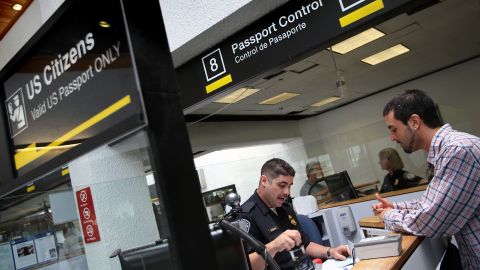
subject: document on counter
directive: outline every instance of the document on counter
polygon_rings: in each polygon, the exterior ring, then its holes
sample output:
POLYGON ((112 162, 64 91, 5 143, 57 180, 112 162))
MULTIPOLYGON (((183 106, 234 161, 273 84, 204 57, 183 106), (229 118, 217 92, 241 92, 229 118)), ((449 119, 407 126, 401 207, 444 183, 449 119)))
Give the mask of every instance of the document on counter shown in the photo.
POLYGON ((322 270, 347 270, 352 268, 353 266, 353 259, 352 257, 348 257, 346 260, 342 261, 333 259, 329 259, 324 262, 322 266, 322 270))

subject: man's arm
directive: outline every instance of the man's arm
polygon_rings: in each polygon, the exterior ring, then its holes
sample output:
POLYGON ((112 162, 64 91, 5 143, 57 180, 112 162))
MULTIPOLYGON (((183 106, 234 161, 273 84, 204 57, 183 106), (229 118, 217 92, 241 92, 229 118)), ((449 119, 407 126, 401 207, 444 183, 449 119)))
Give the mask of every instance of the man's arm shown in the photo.
POLYGON ((445 234, 453 235, 458 232, 475 213, 480 206, 480 184, 479 180, 480 176, 480 166, 471 150, 458 147, 450 147, 441 155, 443 156, 436 165, 435 171, 435 175, 426 191, 422 197, 418 202, 418 208, 414 210, 403 210, 391 209, 384 212, 384 221, 387 229, 406 231, 413 234, 422 235, 429 237, 439 237, 445 234))
MULTIPOLYGON (((285 250, 289 251, 294 247, 299 245, 302 243, 301 236, 300 232, 296 230, 286 230, 276 238, 272 241, 266 244, 266 250, 270 255, 273 258, 277 253, 285 250)), ((251 266, 252 266, 252 270, 261 270, 265 269, 265 263, 264 258, 255 252, 249 254, 249 258, 251 266)))

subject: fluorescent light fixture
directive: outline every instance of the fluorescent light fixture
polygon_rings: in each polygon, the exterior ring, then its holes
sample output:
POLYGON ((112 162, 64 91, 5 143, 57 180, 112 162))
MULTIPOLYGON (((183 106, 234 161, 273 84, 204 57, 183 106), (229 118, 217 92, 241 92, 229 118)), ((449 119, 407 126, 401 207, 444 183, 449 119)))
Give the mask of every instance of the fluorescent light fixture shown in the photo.
POLYGON ((332 51, 333 51, 340 54, 344 54, 355 49, 375 40, 381 37, 385 36, 385 34, 375 28, 371 28, 360 33, 341 42, 336 44, 331 47, 332 51))
POLYGON ((149 173, 151 174, 147 174, 146 177, 147 185, 150 186, 155 184, 155 180, 153 174, 154 173, 149 173))
POLYGON ((301 94, 296 93, 293 93, 285 92, 280 94, 265 100, 264 100, 258 103, 264 105, 274 105, 282 102, 295 97, 301 94))
POLYGON ((339 96, 332 96, 327 98, 326 98, 315 103, 309 106, 314 107, 320 107, 325 105, 336 101, 342 98, 338 97, 339 96))
POLYGON ((235 103, 259 91, 261 89, 247 88, 240 88, 232 93, 217 100, 216 100, 212 102, 219 103, 223 103, 228 104, 235 103))
POLYGON ((361 60, 361 61, 371 65, 375 65, 395 57, 408 52, 410 51, 410 49, 401 44, 399 44, 385 50, 370 56, 361 60))
POLYGON ((13 10, 18 11, 20 11, 23 7, 21 4, 17 3, 11 6, 13 10))
POLYGON ((98 25, 103 28, 107 28, 111 27, 110 23, 109 23, 106 21, 102 21, 104 20, 100 21, 99 20, 98 25))

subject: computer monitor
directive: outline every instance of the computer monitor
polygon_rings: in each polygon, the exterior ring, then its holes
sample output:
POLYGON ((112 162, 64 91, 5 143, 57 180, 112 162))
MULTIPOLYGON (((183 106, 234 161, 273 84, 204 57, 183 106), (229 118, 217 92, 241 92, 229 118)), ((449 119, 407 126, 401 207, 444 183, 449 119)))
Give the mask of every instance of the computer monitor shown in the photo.
POLYGON ((202 193, 204 203, 208 214, 209 222, 215 222, 221 219, 225 212, 225 203, 224 199, 226 195, 232 192, 236 193, 236 188, 234 184, 230 185, 219 188, 202 193))
POLYGON ((338 202, 358 198, 358 194, 354 188, 347 171, 342 171, 342 172, 327 176, 324 180, 329 190, 329 192, 332 197, 332 202, 338 202))

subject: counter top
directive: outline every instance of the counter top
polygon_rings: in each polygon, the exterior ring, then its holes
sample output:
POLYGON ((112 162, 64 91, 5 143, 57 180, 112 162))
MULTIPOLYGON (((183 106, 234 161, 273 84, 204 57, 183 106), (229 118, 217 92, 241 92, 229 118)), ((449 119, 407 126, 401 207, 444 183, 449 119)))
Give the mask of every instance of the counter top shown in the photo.
POLYGON ((360 227, 381 228, 382 229, 384 228, 384 224, 383 220, 381 220, 379 216, 371 216, 369 217, 365 217, 360 219, 359 222, 360 227))
MULTIPOLYGON (((420 244, 423 241, 424 237, 411 235, 407 234, 402 234, 402 253, 398 256, 372 259, 362 260, 355 264, 355 266, 351 269, 356 270, 367 270, 401 269, 402 267, 411 255, 420 244)), ((383 229, 384 225, 383 221, 377 216, 371 216, 359 219, 359 225, 362 227, 379 228, 383 229)))
MULTIPOLYGON (((319 209, 325 209, 340 206, 363 202, 366 201, 375 200, 374 194, 366 196, 355 199, 348 200, 340 202, 325 204, 322 203, 326 200, 321 201, 323 200, 318 201, 319 205, 318 206, 319 209)), ((426 185, 420 185, 422 186, 418 186, 400 190, 383 193, 380 195, 385 198, 398 195, 414 192, 426 190, 426 185)))
POLYGON ((362 260, 355 264, 352 270, 384 270, 389 269, 394 270, 401 269, 402 267, 411 255, 420 244, 423 241, 424 237, 417 236, 411 235, 402 235, 402 253, 398 256, 372 259, 362 260))

